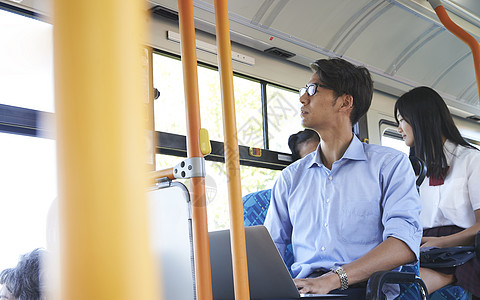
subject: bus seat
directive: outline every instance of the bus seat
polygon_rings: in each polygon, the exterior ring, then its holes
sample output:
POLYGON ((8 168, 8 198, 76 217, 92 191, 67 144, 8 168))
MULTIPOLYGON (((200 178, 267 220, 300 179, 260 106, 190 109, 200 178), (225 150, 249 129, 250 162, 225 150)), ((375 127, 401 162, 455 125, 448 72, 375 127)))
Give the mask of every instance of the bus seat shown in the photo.
POLYGON ((176 182, 163 182, 162 184, 151 189, 148 194, 150 217, 150 227, 152 246, 155 258, 157 261, 157 272, 161 285, 162 299, 196 299, 195 286, 195 271, 193 257, 192 218, 191 219, 190 197, 187 189, 182 183, 176 182))
POLYGON ((432 300, 467 300, 472 299, 472 297, 471 293, 459 286, 449 285, 438 290, 431 294, 429 299, 432 300))
MULTIPOLYGON (((430 299, 437 300, 466 300, 471 299, 471 294, 460 286, 448 285, 436 291, 430 295, 430 299)), ((423 181, 426 177, 427 169, 425 162, 417 157, 412 155, 409 158, 415 173, 417 177, 416 184, 418 190, 423 181)), ((398 299, 416 299, 419 292, 418 288, 419 287, 413 284, 407 285, 401 285, 401 293, 398 299)), ((419 273, 419 263, 415 264, 417 265, 402 266, 401 272, 410 272, 415 273, 418 277, 419 273)))
POLYGON ((412 166, 417 177, 416 181, 417 191, 425 178, 427 173, 427 168, 425 162, 419 158, 415 156, 411 155, 409 158, 412 166))
POLYGON ((244 196, 242 198, 244 210, 244 218, 245 226, 263 225, 269 205, 271 197, 272 189, 268 189, 251 193, 244 196))
POLYGON ((366 299, 371 300, 381 300, 386 299, 382 291, 384 285, 391 283, 403 285, 411 284, 417 287, 419 289, 413 289, 401 290, 399 295, 395 300, 404 299, 429 299, 427 289, 423 281, 414 273, 399 272, 389 271, 380 271, 371 275, 367 283, 366 294, 366 299))
MULTIPOLYGON (((251 193, 246 195, 242 198, 244 210, 244 220, 245 226, 263 225, 265 220, 266 215, 270 202, 272 189, 268 189, 251 193)), ((292 275, 291 266, 293 263, 293 254, 292 245, 288 244, 286 249, 284 255, 283 255, 285 263, 291 275, 292 275)))

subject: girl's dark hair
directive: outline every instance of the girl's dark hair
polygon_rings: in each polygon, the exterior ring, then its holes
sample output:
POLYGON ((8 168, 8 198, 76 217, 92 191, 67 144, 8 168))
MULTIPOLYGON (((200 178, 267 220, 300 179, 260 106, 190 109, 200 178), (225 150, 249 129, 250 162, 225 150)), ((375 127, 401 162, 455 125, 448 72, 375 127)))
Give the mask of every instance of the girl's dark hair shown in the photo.
POLYGON ((399 113, 402 117, 412 128, 414 136, 414 155, 426 161, 427 167, 427 176, 444 179, 446 175, 446 171, 447 163, 443 148, 442 136, 456 144, 471 148, 476 149, 466 141, 461 136, 443 99, 436 91, 428 87, 423 86, 415 88, 404 94, 399 98, 395 104, 394 111, 395 118, 398 123, 397 113, 399 113))
POLYGON ((295 161, 301 158, 300 155, 298 148, 298 145, 311 140, 318 142, 320 141, 320 139, 318 135, 314 130, 310 129, 306 129, 304 130, 299 132, 290 136, 288 140, 288 145, 292 153, 292 157, 294 161, 295 161))

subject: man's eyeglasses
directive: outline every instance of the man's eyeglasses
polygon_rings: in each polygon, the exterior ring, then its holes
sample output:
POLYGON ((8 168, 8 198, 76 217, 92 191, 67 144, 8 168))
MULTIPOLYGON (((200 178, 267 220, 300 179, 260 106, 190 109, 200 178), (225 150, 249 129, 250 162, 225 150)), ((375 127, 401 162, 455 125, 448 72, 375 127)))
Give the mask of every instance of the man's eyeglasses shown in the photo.
POLYGON ((323 88, 332 90, 333 89, 323 84, 311 83, 313 84, 309 84, 304 87, 299 89, 299 96, 302 97, 306 92, 308 95, 309 96, 314 96, 317 91, 318 87, 322 87, 323 88))

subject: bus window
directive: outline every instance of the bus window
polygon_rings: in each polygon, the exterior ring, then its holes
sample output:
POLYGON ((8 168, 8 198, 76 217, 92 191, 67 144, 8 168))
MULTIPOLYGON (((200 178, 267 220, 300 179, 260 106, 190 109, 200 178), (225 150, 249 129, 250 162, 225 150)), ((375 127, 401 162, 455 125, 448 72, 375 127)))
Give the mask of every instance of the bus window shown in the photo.
POLYGON ((182 66, 180 60, 153 53, 153 73, 154 87, 160 91, 160 97, 154 101, 155 130, 179 134, 186 135, 185 107, 183 81, 182 66))
POLYGON ((31 137, 19 135, 0 133, 0 142, 2 146, 0 152, 0 164, 1 168, 0 177, 0 228, 2 228, 2 249, 0 257, 0 270, 15 266, 20 254, 27 253, 38 247, 46 247, 47 213, 53 201, 57 196, 55 140, 31 137))
POLYGON ((381 137, 381 145, 393 148, 403 152, 408 155, 409 155, 410 151, 410 147, 407 146, 403 140, 402 136, 397 132, 396 127, 390 126, 387 128, 383 129, 381 137))
MULTIPOLYGON (((229 228, 230 224, 228 208, 228 196, 227 181, 225 167, 224 163, 206 161, 207 172, 206 185, 208 218, 209 226, 209 230, 217 230, 229 228)), ((272 188, 274 182, 281 171, 247 166, 240 166, 240 171, 242 190, 242 195, 243 195, 260 190, 272 188)))
POLYGON ((0 38, 3 42, 0 48, 0 81, 2 84, 0 91, 0 103, 15 106, 50 112, 54 111, 53 65, 53 52, 52 25, 30 18, 6 11, 0 9, 0 38))
MULTIPOLYGON (((163 55, 153 54, 154 85, 160 92, 160 97, 155 102, 155 130, 186 135, 185 114, 185 102, 181 61, 163 55)), ((263 148, 262 109, 260 82, 234 76, 234 88, 238 137, 238 141, 240 145, 263 148)), ((223 142, 223 131, 221 98, 218 71, 206 67, 198 66, 198 75, 199 96, 202 122, 202 127, 208 129, 210 139, 223 142)))
POLYGON ((264 144, 263 134, 262 115, 261 87, 259 82, 235 76, 234 77, 234 81, 236 113, 237 122, 238 140, 239 145, 243 145, 253 147, 263 148, 264 144))
POLYGON ((288 147, 288 139, 290 135, 304 129, 301 124, 300 111, 301 105, 299 101, 298 92, 295 92, 270 85, 267 85, 267 93, 268 105, 267 109, 269 148, 271 150, 290 153, 290 149, 288 147))
MULTIPOLYGON (((226 229, 230 227, 228 207, 228 191, 225 164, 221 162, 217 162, 206 160, 206 165, 207 175, 205 179, 205 186, 209 231, 215 230, 226 229)), ((241 165, 240 171, 242 190, 243 195, 260 190, 272 188, 274 182, 279 175, 281 171, 241 165)), ((159 154, 158 153, 156 158, 157 164, 157 169, 161 169, 171 167, 179 163, 185 158, 181 157, 159 154)), ((189 187, 189 180, 179 180, 188 187, 189 187)))
MULTIPOLYGON (((410 153, 410 148, 406 145, 401 136, 398 132, 396 126, 394 126, 394 122, 383 120, 382 119, 380 123, 381 137, 381 145, 391 147, 407 154, 408 156, 410 153)), ((467 138, 464 136, 465 140, 480 150, 480 142, 471 138, 467 138)))

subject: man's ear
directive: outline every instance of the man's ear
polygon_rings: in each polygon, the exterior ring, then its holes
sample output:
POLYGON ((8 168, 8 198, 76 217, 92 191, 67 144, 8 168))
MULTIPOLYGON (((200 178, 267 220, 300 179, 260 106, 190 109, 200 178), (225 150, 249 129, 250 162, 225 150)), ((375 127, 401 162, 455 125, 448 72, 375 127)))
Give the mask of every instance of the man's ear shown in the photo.
POLYGON ((341 105, 340 109, 343 110, 348 110, 353 108, 353 96, 346 94, 345 94, 341 96, 341 105))

